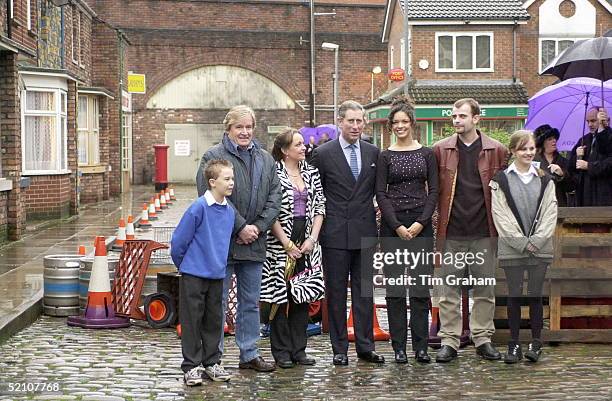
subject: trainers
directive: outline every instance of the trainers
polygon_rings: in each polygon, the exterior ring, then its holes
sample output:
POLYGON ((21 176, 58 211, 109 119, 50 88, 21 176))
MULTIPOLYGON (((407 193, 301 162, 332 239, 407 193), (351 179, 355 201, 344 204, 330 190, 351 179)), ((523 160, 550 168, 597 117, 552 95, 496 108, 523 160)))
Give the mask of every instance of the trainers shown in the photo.
POLYGON ((220 364, 213 364, 215 365, 208 366, 204 368, 204 373, 213 381, 229 381, 231 377, 224 369, 220 364))
POLYGON ((520 360, 522 359, 522 353, 520 343, 510 342, 508 346, 508 351, 504 359, 504 362, 508 364, 512 364, 516 363, 520 360))
POLYGON ((542 342, 539 340, 534 339, 530 344, 529 343, 528 349, 525 353, 525 358, 532 362, 537 362, 542 352, 542 342))
POLYGON ((187 386, 194 386, 201 385, 203 381, 202 378, 202 374, 203 368, 200 366, 198 366, 193 368, 184 374, 184 381, 187 386))

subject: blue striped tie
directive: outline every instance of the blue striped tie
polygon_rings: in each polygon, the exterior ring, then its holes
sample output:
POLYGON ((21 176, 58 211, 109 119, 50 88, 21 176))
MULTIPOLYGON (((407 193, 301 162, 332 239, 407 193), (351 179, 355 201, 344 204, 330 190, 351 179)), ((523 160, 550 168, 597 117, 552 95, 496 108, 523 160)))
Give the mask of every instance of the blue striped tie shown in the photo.
POLYGON ((357 157, 356 150, 356 146, 355 144, 351 144, 350 146, 349 144, 350 152, 350 168, 353 175, 356 181, 357 181, 359 174, 358 162, 357 157))

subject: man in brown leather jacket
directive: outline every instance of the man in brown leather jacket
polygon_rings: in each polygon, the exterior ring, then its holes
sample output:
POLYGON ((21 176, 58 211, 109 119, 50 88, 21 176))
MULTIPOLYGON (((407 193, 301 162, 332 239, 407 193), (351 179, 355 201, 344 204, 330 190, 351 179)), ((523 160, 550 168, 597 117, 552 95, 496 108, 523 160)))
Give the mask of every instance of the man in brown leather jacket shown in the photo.
MULTIPOLYGON (((434 293, 439 299, 442 347, 436 355, 436 362, 448 362, 456 358, 462 329, 461 306, 461 285, 453 284, 459 279, 466 278, 472 280, 495 277, 495 245, 491 239, 497 235, 491 214, 491 196, 488 184, 492 177, 507 166, 508 150, 504 145, 478 131, 476 127, 480 117, 480 107, 473 98, 459 99, 453 106, 452 117, 455 134, 436 143, 433 148, 439 166, 439 193, 437 239, 437 250, 443 253, 440 275, 444 280, 444 285, 437 287, 434 293), (474 255, 471 261, 463 258, 470 254, 474 255)), ((470 331, 479 356, 491 360, 501 359, 501 354, 491 345, 491 337, 495 330, 493 321, 495 306, 494 286, 489 284, 473 284, 474 302, 470 319, 470 331)))

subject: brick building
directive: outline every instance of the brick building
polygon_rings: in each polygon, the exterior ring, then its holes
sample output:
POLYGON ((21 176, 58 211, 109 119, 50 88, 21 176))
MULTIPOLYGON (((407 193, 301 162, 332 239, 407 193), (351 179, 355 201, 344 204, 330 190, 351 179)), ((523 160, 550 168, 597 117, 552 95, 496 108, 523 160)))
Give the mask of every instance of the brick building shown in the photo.
POLYGON ((121 128, 119 111, 122 97, 120 84, 122 77, 119 71, 121 35, 98 18, 94 10, 83 0, 61 2, 39 1, 37 25, 39 29, 37 41, 38 59, 19 64, 19 72, 25 86, 21 97, 27 101, 22 105, 22 175, 30 178, 30 186, 23 192, 28 219, 64 217, 78 212, 78 204, 103 200, 121 192, 120 163, 118 153, 121 128), (63 3, 60 8, 53 3, 63 3), (106 51, 109 46, 114 50, 106 51), (104 59, 98 58, 103 53, 104 59))
MULTIPOLYGON (((146 76, 146 94, 133 94, 133 183, 151 183, 154 170, 153 144, 164 143, 169 145, 169 181, 193 181, 201 154, 210 146, 220 140, 223 129, 221 123, 226 112, 233 105, 246 103, 255 109, 257 117, 256 137, 265 144, 284 126, 302 127, 309 121, 310 67, 309 63, 310 13, 308 2, 296 0, 224 1, 144 1, 98 0, 92 3, 99 17, 122 30, 130 40, 128 71, 146 76)), ((320 48, 323 41, 339 44, 339 100, 352 98, 364 103, 371 101, 371 68, 385 62, 386 47, 379 39, 384 13, 384 0, 339 1, 316 1, 315 13, 335 13, 315 16, 315 124, 331 123, 333 118, 332 75, 334 68, 334 54, 320 48)))
MULTIPOLYGON (((480 0, 465 2, 450 0, 427 1, 405 0, 388 0, 382 38, 388 45, 389 67, 405 69, 409 96, 415 101, 418 131, 423 143, 431 144, 434 138, 444 134, 450 122, 450 106, 455 98, 475 97, 484 108, 480 126, 485 129, 504 129, 510 131, 521 126, 527 114, 527 92, 518 75, 519 39, 517 33, 519 27, 527 23, 529 15, 518 0, 480 0), (404 8, 406 4, 409 47, 404 46, 404 8)), ((404 81, 390 84, 388 91, 368 106, 368 114, 374 125, 376 143, 384 147, 389 146, 391 138, 384 128, 391 98, 404 91, 404 81)))
POLYGON ((0 30, 0 139, 2 150, 1 157, 0 188, 0 241, 8 239, 14 240, 20 237, 25 227, 25 199, 24 192, 29 182, 27 178, 22 178, 22 168, 21 109, 20 92, 23 87, 23 83, 19 76, 18 61, 34 62, 37 54, 37 40, 38 36, 37 21, 37 7, 29 2, 10 2, 1 3, 0 30))
MULTIPOLYGON (((416 114, 421 140, 430 145, 432 140, 448 131, 451 101, 464 97, 474 97, 484 107, 480 125, 482 129, 511 131, 522 127, 527 116, 527 99, 539 90, 555 81, 555 77, 543 77, 539 75, 543 67, 561 51, 576 40, 598 36, 612 25, 612 5, 609 0, 476 0, 472 1, 440 0, 433 1, 389 0, 386 7, 382 39, 387 45, 390 70, 397 67, 405 70, 408 82, 408 93, 416 104, 416 114), (408 65, 405 67, 404 24, 403 4, 407 4, 408 36, 408 65)), ((388 146, 392 139, 383 127, 392 97, 404 91, 403 83, 390 83, 387 92, 368 105, 369 118, 374 121, 375 139, 379 145, 388 146)))
POLYGON ((100 201, 120 192, 120 158, 114 148, 119 149, 121 126, 119 112, 121 105, 121 83, 125 76, 121 75, 122 45, 126 40, 119 32, 98 18, 92 8, 83 0, 3 1, 0 40, 0 133, 2 140, 2 168, 0 182, 0 239, 19 239, 27 220, 59 218, 78 213, 79 203, 100 201))

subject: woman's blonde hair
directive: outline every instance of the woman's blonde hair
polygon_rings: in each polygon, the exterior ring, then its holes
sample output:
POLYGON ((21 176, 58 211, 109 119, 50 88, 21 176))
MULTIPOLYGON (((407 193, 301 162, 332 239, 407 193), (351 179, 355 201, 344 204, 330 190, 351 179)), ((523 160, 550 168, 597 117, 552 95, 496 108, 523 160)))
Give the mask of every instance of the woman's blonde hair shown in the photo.
POLYGON ((535 138, 533 132, 528 130, 517 130, 510 136, 509 147, 510 151, 515 151, 521 148, 527 144, 529 140, 533 140, 535 145, 535 138))
POLYGON ((226 115, 223 121, 224 126, 226 131, 228 131, 231 125, 237 123, 238 121, 246 116, 251 116, 253 123, 253 128, 255 128, 256 122, 254 111, 249 107, 245 105, 239 105, 231 108, 226 115))

